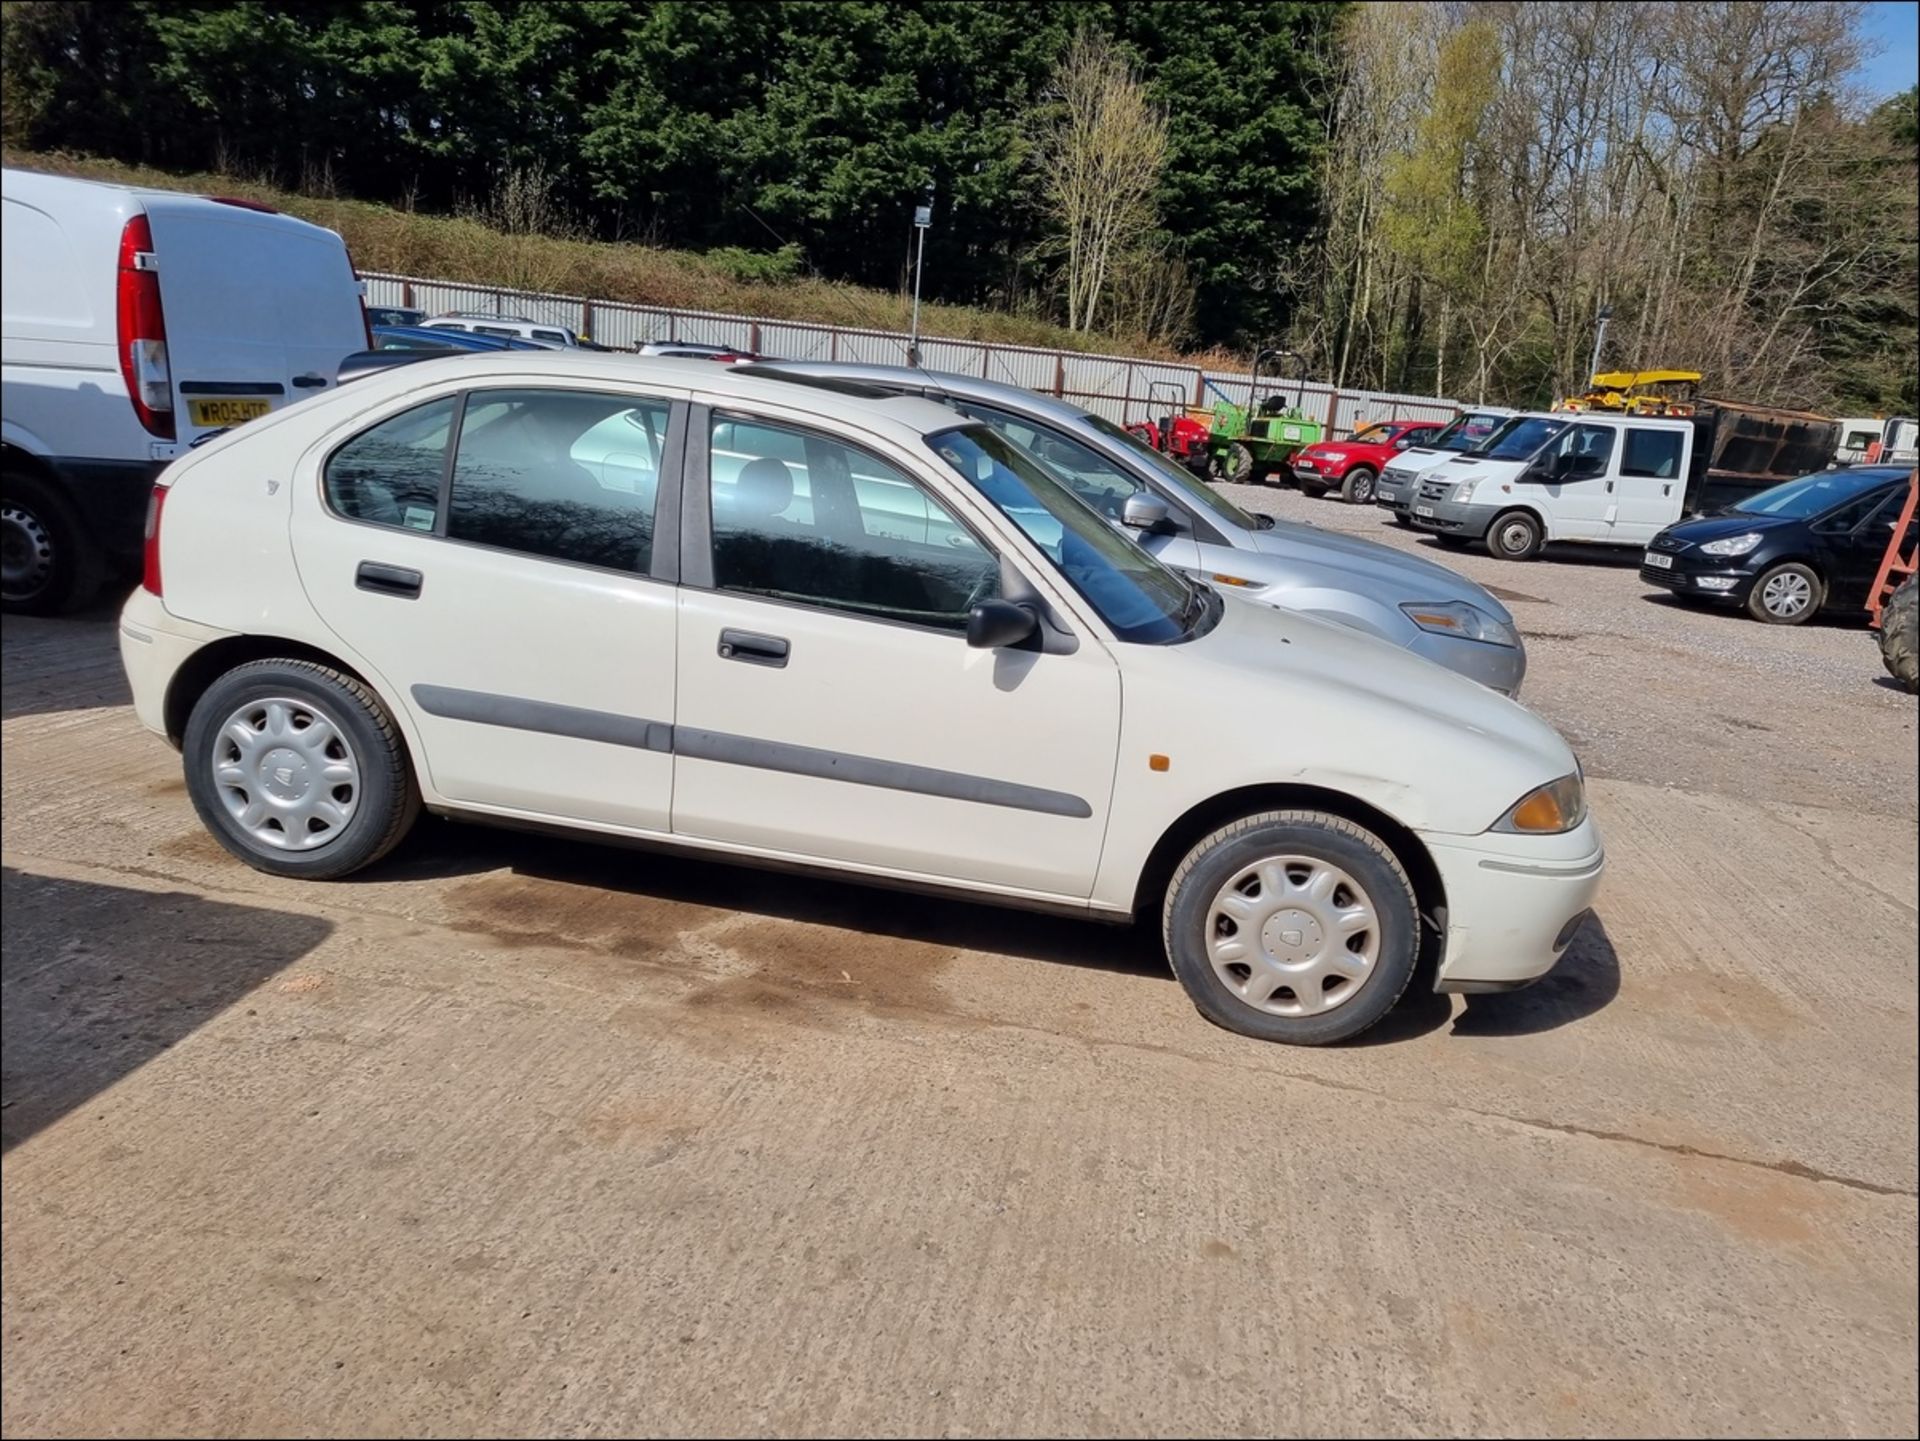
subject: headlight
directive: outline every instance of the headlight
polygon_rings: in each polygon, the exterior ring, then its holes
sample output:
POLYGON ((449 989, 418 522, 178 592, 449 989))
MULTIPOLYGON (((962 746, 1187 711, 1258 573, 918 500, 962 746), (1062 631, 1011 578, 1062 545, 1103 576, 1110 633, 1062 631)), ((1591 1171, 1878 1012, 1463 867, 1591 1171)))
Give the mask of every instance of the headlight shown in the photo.
POLYGON ((1403 603, 1400 608, 1416 626, 1428 632, 1455 636, 1499 646, 1514 647, 1520 643, 1513 627, 1469 603, 1454 601, 1435 603, 1403 603))
POLYGON ((1586 815, 1583 776, 1578 771, 1535 789, 1520 799, 1491 829, 1511 833, 1551 834, 1571 831, 1581 824, 1586 815))
POLYGON ((1748 532, 1739 535, 1701 544, 1700 549, 1702 553, 1718 556, 1733 557, 1746 555, 1757 547, 1763 538, 1762 534, 1757 532, 1748 532))
POLYGON ((1477 485, 1478 481, 1465 481, 1454 485, 1449 494, 1449 500, 1453 502, 1463 502, 1469 499, 1477 485))

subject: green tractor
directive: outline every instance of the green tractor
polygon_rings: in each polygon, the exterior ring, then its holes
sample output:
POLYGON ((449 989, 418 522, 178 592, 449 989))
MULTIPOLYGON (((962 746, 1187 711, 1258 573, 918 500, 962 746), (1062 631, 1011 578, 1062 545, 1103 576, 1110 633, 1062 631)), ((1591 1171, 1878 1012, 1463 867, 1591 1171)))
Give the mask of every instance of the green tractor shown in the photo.
POLYGON ((1215 479, 1237 483, 1258 482, 1274 471, 1286 471, 1293 453, 1324 438, 1324 425, 1307 417, 1303 411, 1304 381, 1299 382, 1295 401, 1290 407, 1279 390, 1259 400, 1260 366, 1267 359, 1297 358, 1293 353, 1268 349, 1257 352, 1249 386, 1249 408, 1238 407, 1211 380, 1203 383, 1221 399, 1211 413, 1207 444, 1209 475, 1215 479))

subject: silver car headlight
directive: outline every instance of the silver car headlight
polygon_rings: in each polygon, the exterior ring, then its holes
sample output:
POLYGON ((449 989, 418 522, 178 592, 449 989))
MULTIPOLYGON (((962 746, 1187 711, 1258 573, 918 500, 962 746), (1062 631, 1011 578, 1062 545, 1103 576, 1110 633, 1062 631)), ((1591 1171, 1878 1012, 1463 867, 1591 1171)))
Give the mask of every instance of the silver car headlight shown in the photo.
POLYGON ((1450 489, 1448 500, 1455 503, 1463 502, 1469 499, 1477 485, 1478 481, 1465 481, 1456 484, 1450 489))
POLYGON ((1763 536, 1758 532, 1748 532, 1739 535, 1705 543, 1699 547, 1702 553, 1726 557, 1735 557, 1748 554, 1761 543, 1763 536))
POLYGON ((1576 829, 1587 815, 1583 773, 1577 769, 1575 773, 1557 779, 1530 792, 1515 803, 1491 829, 1501 832, 1528 834, 1560 834, 1576 829))
POLYGON ((1412 622, 1422 630, 1510 648, 1518 646, 1519 638, 1513 627, 1470 603, 1458 601, 1432 603, 1403 603, 1400 607, 1412 622))

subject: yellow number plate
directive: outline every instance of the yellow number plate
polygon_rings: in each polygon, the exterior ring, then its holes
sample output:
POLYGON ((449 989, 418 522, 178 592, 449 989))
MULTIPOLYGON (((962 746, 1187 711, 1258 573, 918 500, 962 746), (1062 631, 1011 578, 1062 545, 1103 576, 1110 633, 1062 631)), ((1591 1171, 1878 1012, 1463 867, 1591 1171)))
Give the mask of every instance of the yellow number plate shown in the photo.
POLYGON ((273 406, 269 399, 257 397, 222 397, 214 399, 189 399, 188 404, 190 420, 194 426, 204 428, 231 427, 268 414, 273 406))

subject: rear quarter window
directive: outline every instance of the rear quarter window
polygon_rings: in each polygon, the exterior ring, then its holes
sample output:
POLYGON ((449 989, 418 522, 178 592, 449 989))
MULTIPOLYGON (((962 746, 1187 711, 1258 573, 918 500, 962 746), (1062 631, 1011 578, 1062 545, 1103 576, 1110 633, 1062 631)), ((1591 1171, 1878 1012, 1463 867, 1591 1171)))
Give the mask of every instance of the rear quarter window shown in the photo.
POLYGON ((447 447, 456 401, 449 395, 387 418, 338 447, 325 463, 323 487, 328 505, 340 516, 373 524, 431 532, 436 526, 447 447))

